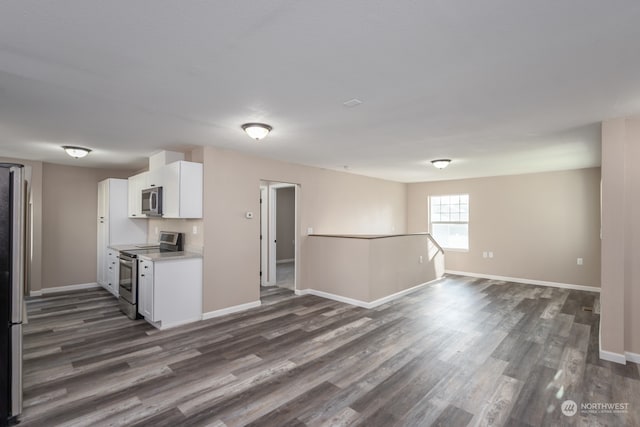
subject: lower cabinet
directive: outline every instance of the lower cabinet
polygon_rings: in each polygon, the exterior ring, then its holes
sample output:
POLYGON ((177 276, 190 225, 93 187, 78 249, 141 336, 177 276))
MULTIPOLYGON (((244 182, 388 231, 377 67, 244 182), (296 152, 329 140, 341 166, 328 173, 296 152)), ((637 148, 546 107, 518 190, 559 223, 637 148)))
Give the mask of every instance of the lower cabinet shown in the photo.
POLYGON ((138 264, 138 312, 148 321, 160 329, 164 329, 200 320, 202 316, 202 258, 180 258, 176 259, 166 258, 154 260, 140 256, 138 264))
POLYGON ((119 252, 111 249, 107 249, 106 270, 106 276, 104 284, 106 289, 111 292, 114 296, 118 297, 119 293, 119 259, 118 261, 119 252))
POLYGON ((150 321, 155 321, 153 309, 154 268, 154 264, 152 261, 140 258, 138 262, 138 313, 150 321))

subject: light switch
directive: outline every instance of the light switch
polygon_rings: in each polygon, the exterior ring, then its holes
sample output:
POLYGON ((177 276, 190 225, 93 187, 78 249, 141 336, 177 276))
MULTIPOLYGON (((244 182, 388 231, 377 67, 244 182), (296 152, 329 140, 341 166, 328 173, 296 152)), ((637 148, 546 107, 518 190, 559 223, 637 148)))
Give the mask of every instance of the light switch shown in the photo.
POLYGON ((192 229, 192 232, 195 236, 198 232, 198 228, 195 224, 192 229))

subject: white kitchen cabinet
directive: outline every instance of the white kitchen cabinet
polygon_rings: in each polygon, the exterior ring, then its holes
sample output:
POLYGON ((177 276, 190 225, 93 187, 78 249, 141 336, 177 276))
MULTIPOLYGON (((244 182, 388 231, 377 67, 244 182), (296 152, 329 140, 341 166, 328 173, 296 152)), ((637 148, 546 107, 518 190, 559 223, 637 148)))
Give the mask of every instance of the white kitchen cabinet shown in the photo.
POLYGON ((164 258, 160 260, 152 261, 144 256, 139 258, 138 271, 138 312, 148 321, 160 329, 164 329, 200 320, 202 316, 202 257, 186 258, 164 258))
POLYGON ((143 189, 147 188, 147 173, 141 173, 128 178, 128 216, 131 218, 146 218, 146 215, 142 215, 142 202, 141 193, 143 189))
POLYGON ((116 287, 117 281, 110 280, 109 246, 113 245, 146 242, 147 238, 147 221, 137 221, 128 218, 127 208, 128 194, 128 183, 126 179, 117 179, 109 178, 98 183, 97 239, 97 283, 110 291, 109 282, 116 287))
POLYGON ((138 264, 138 311, 146 320, 155 321, 153 307, 154 275, 154 263, 151 261, 143 259, 139 259, 138 264))
POLYGON ((178 161, 162 167, 163 199, 163 218, 202 218, 203 205, 203 169, 202 164, 183 161, 178 161))
POLYGON ((177 161, 131 177, 128 181, 128 205, 129 203, 128 214, 130 218, 147 218, 141 211, 141 193, 143 189, 155 187, 163 187, 163 192, 162 196, 163 212, 162 218, 202 218, 203 206, 203 164, 184 161, 177 161))
POLYGON ((107 288, 114 296, 118 297, 119 293, 119 252, 112 249, 107 249, 107 275, 106 282, 107 288))

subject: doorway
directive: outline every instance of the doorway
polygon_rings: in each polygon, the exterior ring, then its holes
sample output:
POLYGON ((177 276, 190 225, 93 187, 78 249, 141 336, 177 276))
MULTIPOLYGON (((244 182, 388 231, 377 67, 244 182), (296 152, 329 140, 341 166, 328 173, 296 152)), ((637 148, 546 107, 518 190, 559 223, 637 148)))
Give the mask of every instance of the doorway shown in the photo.
POLYGON ((261 203, 260 216, 260 244, 261 262, 260 269, 261 286, 275 286, 293 291, 296 287, 297 227, 297 215, 298 185, 289 183, 268 181, 261 181, 260 190, 261 203))

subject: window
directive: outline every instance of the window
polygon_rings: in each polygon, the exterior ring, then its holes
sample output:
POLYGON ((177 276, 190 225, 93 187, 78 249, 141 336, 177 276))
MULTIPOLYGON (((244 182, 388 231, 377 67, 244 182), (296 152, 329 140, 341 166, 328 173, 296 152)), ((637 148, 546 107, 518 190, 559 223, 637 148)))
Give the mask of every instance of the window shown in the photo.
POLYGON ((435 239, 443 248, 450 249, 469 250, 469 194, 463 194, 460 195, 431 196, 429 200, 430 210, 430 232, 435 239))

